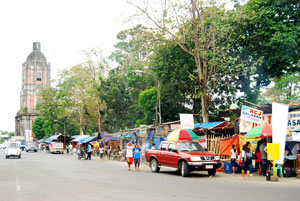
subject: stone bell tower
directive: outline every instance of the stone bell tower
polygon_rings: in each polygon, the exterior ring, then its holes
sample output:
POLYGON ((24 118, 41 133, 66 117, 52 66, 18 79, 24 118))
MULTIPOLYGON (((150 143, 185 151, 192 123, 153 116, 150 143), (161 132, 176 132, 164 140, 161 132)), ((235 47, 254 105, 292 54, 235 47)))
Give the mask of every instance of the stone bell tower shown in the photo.
POLYGON ((33 42, 33 49, 22 66, 22 87, 20 95, 20 109, 15 119, 15 134, 19 136, 23 136, 27 137, 27 135, 31 135, 32 131, 32 125, 33 121, 38 115, 36 109, 36 105, 39 101, 39 90, 41 87, 50 86, 50 63, 46 59, 44 55, 41 51, 41 44, 38 42, 33 42))

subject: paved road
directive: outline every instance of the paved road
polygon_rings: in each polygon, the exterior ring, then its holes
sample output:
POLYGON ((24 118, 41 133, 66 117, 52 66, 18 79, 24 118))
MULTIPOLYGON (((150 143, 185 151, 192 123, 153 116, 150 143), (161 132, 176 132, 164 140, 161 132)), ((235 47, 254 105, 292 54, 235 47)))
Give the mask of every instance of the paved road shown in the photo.
POLYGON ((124 162, 110 161, 101 161, 93 157, 91 161, 77 160, 75 155, 54 155, 41 152, 37 153, 28 153, 22 152, 22 159, 5 159, 3 150, 0 150, 0 201, 107 201, 125 201, 129 200, 150 201, 172 200, 177 201, 195 200, 207 201, 214 200, 227 201, 241 200, 245 201, 290 200, 299 200, 300 194, 300 180, 295 178, 283 178, 278 183, 266 182, 264 178, 256 176, 251 177, 251 181, 243 181, 237 177, 220 173, 213 177, 208 177, 206 173, 197 173, 193 174, 188 178, 183 178, 172 171, 165 169, 158 173, 152 173, 147 166, 143 166, 140 172, 128 171, 124 162))

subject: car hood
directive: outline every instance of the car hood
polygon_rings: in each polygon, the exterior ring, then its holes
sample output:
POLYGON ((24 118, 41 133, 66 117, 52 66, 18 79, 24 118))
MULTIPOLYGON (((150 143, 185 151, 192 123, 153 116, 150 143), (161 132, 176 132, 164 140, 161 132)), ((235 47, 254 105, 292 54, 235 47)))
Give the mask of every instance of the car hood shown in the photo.
POLYGON ((180 152, 185 154, 187 155, 194 156, 219 156, 217 154, 208 152, 206 151, 196 151, 192 152, 180 152))

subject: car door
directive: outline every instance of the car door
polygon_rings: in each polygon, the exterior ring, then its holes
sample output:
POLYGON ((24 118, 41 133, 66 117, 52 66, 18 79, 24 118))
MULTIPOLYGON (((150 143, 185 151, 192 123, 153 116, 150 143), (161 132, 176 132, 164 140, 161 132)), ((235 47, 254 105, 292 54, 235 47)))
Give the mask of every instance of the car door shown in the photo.
POLYGON ((158 163, 161 165, 166 165, 165 162, 166 162, 167 154, 167 144, 169 143, 165 142, 162 142, 161 145, 160 150, 158 156, 158 163))
POLYGON ((177 148, 174 142, 170 142, 168 146, 168 151, 166 164, 171 167, 177 167, 177 165, 178 157, 179 157, 177 152, 177 148))

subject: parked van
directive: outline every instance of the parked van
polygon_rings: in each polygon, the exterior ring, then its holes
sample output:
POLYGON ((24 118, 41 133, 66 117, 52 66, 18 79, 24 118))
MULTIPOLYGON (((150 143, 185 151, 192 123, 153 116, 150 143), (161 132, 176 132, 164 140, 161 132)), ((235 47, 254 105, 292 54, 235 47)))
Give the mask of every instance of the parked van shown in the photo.
POLYGON ((57 153, 64 154, 64 147, 62 142, 51 142, 49 145, 50 153, 57 153))

